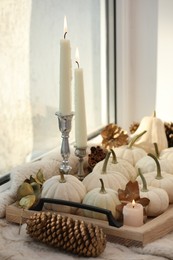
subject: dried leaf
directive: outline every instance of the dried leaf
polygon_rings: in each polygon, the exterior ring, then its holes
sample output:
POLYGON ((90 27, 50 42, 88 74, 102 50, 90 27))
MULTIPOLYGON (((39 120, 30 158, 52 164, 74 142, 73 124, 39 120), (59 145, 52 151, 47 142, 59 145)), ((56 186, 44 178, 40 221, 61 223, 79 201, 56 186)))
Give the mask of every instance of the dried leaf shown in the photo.
POLYGON ((27 209, 31 208, 35 202, 36 200, 36 196, 34 195, 28 195, 22 198, 21 199, 19 202, 19 204, 22 208, 27 209))
POLYGON ((36 183, 37 182, 32 182, 31 185, 34 191, 34 195, 38 198, 40 197, 41 192, 41 188, 40 184, 36 183))
POLYGON ((30 177, 24 180, 24 181, 19 187, 17 191, 17 201, 20 203, 18 204, 24 208, 28 208, 32 206, 35 201, 39 199, 41 194, 43 182, 45 181, 43 174, 41 168, 37 173, 35 177, 34 178, 31 174, 30 177))
POLYGON ((30 184, 27 182, 23 182, 19 187, 17 191, 17 200, 19 200, 23 197, 27 195, 30 195, 34 194, 34 191, 31 185, 32 184, 30 184))
POLYGON ((118 196, 121 203, 122 204, 117 205, 116 208, 117 211, 120 212, 120 219, 122 219, 122 214, 123 208, 126 204, 135 200, 136 203, 139 203, 145 207, 149 204, 150 200, 147 198, 140 198, 140 194, 139 185, 137 181, 131 182, 133 181, 129 181, 126 185, 125 190, 119 189, 118 190, 118 196))
POLYGON ((144 208, 145 207, 149 204, 150 200, 147 198, 140 198, 137 202, 141 204, 141 206, 142 204, 144 208))
POLYGON ((39 171, 37 173, 35 178, 36 182, 42 185, 44 183, 45 179, 43 173, 43 172, 40 168, 39 171))
POLYGON ((103 139, 102 142, 102 146, 106 148, 106 149, 110 149, 114 147, 116 147, 127 144, 128 142, 128 136, 127 132, 122 129, 122 128, 115 124, 111 123, 112 124, 109 124, 102 130, 101 135, 103 139))
POLYGON ((136 201, 140 199, 139 190, 139 186, 137 181, 131 182, 133 181, 129 181, 126 186, 125 189, 126 190, 119 189, 118 192, 119 200, 122 201, 132 202, 132 200, 135 200, 136 201))

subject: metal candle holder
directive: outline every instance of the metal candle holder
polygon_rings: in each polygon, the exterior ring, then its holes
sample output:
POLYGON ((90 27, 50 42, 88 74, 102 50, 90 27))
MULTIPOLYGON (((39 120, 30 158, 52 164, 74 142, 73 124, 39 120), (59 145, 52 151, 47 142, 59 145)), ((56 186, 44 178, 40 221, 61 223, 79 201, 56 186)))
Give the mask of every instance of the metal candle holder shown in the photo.
POLYGON ((60 171, 61 170, 66 174, 68 174, 70 171, 72 167, 69 165, 69 161, 68 161, 70 153, 69 140, 69 134, 71 130, 71 125, 73 114, 74 113, 72 113, 68 115, 62 115, 61 113, 57 112, 54 114, 58 117, 59 129, 61 131, 62 135, 61 153, 63 159, 62 163, 60 167, 60 171))
POLYGON ((86 155, 86 147, 78 148, 77 146, 75 150, 75 155, 79 158, 78 171, 77 176, 78 174, 78 179, 82 181, 84 178, 84 173, 83 164, 84 160, 83 159, 86 155))

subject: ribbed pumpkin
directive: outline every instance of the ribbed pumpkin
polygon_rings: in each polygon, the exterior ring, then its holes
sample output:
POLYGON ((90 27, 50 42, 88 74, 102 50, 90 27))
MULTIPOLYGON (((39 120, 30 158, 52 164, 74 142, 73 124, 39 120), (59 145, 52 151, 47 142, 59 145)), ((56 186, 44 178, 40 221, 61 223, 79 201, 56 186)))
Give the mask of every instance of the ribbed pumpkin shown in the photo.
MULTIPOLYGON (((155 161, 150 156, 146 155, 137 162, 135 166, 136 169, 140 168, 140 169, 143 174, 153 171, 155 171, 157 168, 155 161)), ((165 157, 165 158, 160 156, 158 149, 158 147, 156 143, 153 144, 153 145, 155 148, 155 155, 157 158, 160 164, 161 170, 171 174, 173 174, 173 162, 172 162, 165 157)))
POLYGON ((135 146, 137 146, 144 149, 147 153, 153 153, 153 155, 155 151, 154 150, 153 143, 157 143, 159 152, 168 147, 168 144, 166 135, 165 131, 164 122, 160 119, 156 117, 156 115, 155 110, 152 116, 147 116, 142 119, 139 126, 135 132, 132 136, 137 135, 143 131, 145 130, 147 131, 145 135, 143 135, 135 142, 135 146))
MULTIPOLYGON (((64 176, 63 172, 61 171, 60 170, 60 175, 57 175, 52 177, 45 181, 43 185, 41 197, 44 198, 63 199, 63 200, 72 201, 76 202, 81 203, 86 193, 86 189, 82 182, 78 180, 75 176, 69 174, 64 176)), ((71 213, 75 213, 77 209, 72 207, 65 206, 52 204, 45 204, 45 208, 50 209, 56 211, 71 213)))
MULTIPOLYGON (((114 150, 112 148, 111 150, 111 154, 107 164, 107 171, 112 171, 110 172, 117 173, 115 172, 121 173, 125 178, 126 176, 127 180, 131 180, 131 181, 135 180, 137 176, 137 172, 134 166, 130 164, 127 160, 119 158, 117 158, 117 157, 114 150)), ((104 161, 101 161, 97 163, 93 169, 93 172, 101 171, 103 167, 104 161)))
POLYGON ((147 155, 146 151, 143 149, 135 146, 136 141, 143 135, 147 132, 145 131, 144 131, 139 134, 134 136, 131 140, 128 145, 120 146, 112 149, 115 151, 117 158, 121 158, 126 160, 132 164, 134 167, 137 162, 137 161, 146 155, 147 155))
POLYGON ((83 183, 86 188, 87 192, 95 188, 99 188, 100 186, 100 178, 102 178, 104 182, 105 187, 113 189, 117 191, 119 189, 124 189, 128 181, 126 177, 124 177, 121 173, 117 172, 116 173, 111 170, 107 170, 107 166, 108 162, 111 152, 109 151, 105 157, 102 169, 98 169, 98 171, 94 171, 89 174, 83 179, 83 183))
POLYGON ((141 172, 139 168, 138 170, 140 178, 141 176, 142 183, 142 187, 140 187, 140 197, 143 198, 147 198, 150 200, 149 205, 145 208, 147 216, 155 217, 160 215, 161 214, 166 211, 169 205, 169 198, 167 193, 164 189, 151 186, 147 186, 147 183, 145 178, 143 174, 141 172))
MULTIPOLYGON (((169 203, 173 203, 173 175, 170 174, 164 171, 161 171, 160 165, 158 160, 157 159, 154 155, 149 153, 148 156, 150 156, 154 159, 157 166, 157 170, 155 171, 150 172, 145 174, 145 178, 148 185, 164 189, 168 194, 169 198, 169 203)), ((141 183, 141 179, 138 177, 137 176, 137 180, 140 184, 141 183)))
POLYGON ((168 147, 170 148, 167 148, 161 151, 160 154, 160 158, 163 159, 167 159, 171 164, 173 169, 173 147, 168 147))
MULTIPOLYGON (((122 203, 119 201, 117 192, 115 190, 107 188, 105 189, 103 180, 101 179, 98 180, 101 182, 101 188, 96 188, 88 192, 85 196, 83 200, 83 204, 91 205, 97 207, 103 208, 111 211, 116 220, 119 216, 118 212, 116 210, 116 206, 122 203)), ((87 217, 89 217, 97 219, 107 220, 107 216, 101 213, 96 212, 87 210, 84 210, 84 215, 87 217)))

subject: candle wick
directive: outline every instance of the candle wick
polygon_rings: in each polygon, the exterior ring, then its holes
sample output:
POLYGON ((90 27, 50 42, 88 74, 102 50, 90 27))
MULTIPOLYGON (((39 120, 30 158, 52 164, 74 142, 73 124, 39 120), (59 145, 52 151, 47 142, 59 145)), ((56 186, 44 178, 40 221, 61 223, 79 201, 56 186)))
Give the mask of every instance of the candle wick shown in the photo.
POLYGON ((75 61, 78 67, 79 69, 79 62, 77 61, 75 61))
POLYGON ((66 38, 67 32, 65 32, 64 35, 64 40, 66 38))

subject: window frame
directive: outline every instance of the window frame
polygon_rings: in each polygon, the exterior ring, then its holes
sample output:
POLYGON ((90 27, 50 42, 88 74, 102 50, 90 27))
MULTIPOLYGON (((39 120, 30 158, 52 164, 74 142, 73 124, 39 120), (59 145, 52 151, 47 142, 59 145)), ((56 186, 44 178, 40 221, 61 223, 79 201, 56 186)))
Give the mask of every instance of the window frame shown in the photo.
MULTIPOLYGON (((111 0, 107 1, 105 0, 106 14, 106 29, 107 33, 106 44, 106 53, 107 79, 107 123, 116 122, 117 117, 116 112, 116 21, 115 17, 116 11, 116 0, 111 0)), ((9 172, 1 176, 0 177, 0 193, 10 187, 10 182, 11 178, 10 176, 10 172, 9 172)), ((89 141, 98 136, 104 127, 100 128, 94 132, 88 135, 88 141, 89 141)), ((36 161, 45 156, 45 154, 44 154, 39 157, 34 159, 32 162, 36 161)))

